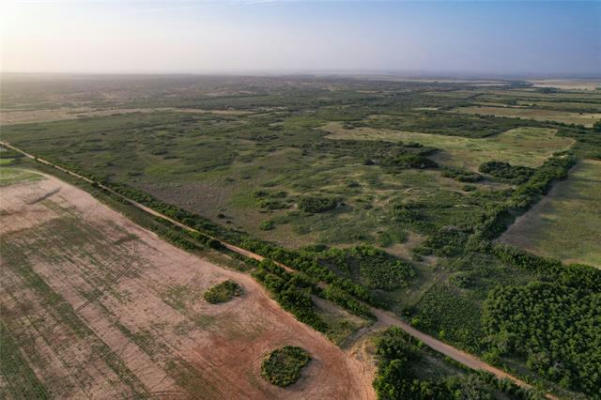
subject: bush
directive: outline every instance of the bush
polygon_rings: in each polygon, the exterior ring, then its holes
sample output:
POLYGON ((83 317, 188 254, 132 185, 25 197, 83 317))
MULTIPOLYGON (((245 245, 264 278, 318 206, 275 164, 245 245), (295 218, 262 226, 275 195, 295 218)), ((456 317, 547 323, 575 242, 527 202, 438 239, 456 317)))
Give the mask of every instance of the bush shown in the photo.
POLYGON ((481 181, 483 177, 479 174, 468 170, 455 168, 450 168, 448 167, 443 169, 442 176, 454 179, 461 182, 471 183, 481 181))
POLYGON ((275 225, 274 221, 268 220, 260 223, 259 228, 260 229, 264 231, 266 231, 274 229, 275 225))
POLYGON ((522 166, 513 166, 506 162, 494 161, 490 161, 480 165, 479 170, 480 172, 489 174, 495 177, 511 183, 518 184, 524 183, 532 176, 536 169, 522 166))
POLYGON ((261 375, 272 384, 282 387, 288 386, 296 382, 300 377, 302 369, 310 362, 311 358, 308 352, 300 347, 292 346, 286 346, 282 348, 274 350, 262 363, 261 368, 261 375))
POLYGON ((204 297, 206 301, 212 304, 224 303, 230 300, 234 297, 242 295, 242 287, 235 282, 231 280, 227 280, 215 286, 214 286, 204 293, 204 297))
POLYGON ((418 169, 437 168, 438 164, 432 160, 422 155, 414 154, 402 154, 393 158, 388 158, 382 161, 383 166, 396 167, 406 169, 411 169, 413 168, 418 169))
POLYGON ((298 205, 301 210, 306 212, 313 213, 318 213, 328 211, 337 207, 339 203, 339 199, 335 198, 319 197, 304 197, 299 200, 298 205))

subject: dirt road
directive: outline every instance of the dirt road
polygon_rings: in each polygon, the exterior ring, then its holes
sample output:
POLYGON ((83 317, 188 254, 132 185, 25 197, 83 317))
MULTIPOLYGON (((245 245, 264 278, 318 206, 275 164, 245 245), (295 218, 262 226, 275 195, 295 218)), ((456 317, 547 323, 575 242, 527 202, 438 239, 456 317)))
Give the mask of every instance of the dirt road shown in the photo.
MULTIPOLYGON (((372 313, 379 319, 373 327, 398 326, 410 335, 419 340, 434 350, 472 369, 479 370, 483 370, 495 375, 498 379, 508 379, 520 386, 526 388, 531 388, 532 386, 522 380, 495 367, 486 363, 475 356, 467 353, 432 337, 416 329, 390 312, 375 308, 371 308, 372 313)), ((170 222, 179 227, 189 231, 202 233, 195 229, 190 227, 145 206, 118 193, 106 186, 85 177, 42 159, 36 158, 32 155, 1 140, 0 145, 4 146, 23 154, 28 157, 36 160, 41 163, 51 166, 78 178, 82 179, 89 183, 93 183, 107 191, 123 199, 138 208, 147 212, 152 215, 163 219, 170 222)), ((221 240, 217 238, 213 238, 222 243, 222 245, 232 251, 247 257, 258 260, 262 260, 265 257, 221 240)), ((546 397, 552 400, 556 400, 558 398, 548 393, 546 397)), ((293 270, 291 267, 283 266, 288 270, 293 270)))

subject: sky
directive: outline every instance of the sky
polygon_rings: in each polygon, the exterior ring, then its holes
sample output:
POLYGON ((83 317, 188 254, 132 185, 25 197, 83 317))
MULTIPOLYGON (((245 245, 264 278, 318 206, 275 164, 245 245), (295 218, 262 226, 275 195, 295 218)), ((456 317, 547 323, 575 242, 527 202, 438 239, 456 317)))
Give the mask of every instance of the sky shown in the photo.
POLYGON ((601 76, 601 2, 553 1, 416 1, 354 1, 250 0, 192 1, 182 0, 160 1, 109 0, 101 1, 26 1, 4 0, 0 6, 1 68, 3 72, 150 73, 391 73, 447 75, 459 74, 476 75, 601 76))

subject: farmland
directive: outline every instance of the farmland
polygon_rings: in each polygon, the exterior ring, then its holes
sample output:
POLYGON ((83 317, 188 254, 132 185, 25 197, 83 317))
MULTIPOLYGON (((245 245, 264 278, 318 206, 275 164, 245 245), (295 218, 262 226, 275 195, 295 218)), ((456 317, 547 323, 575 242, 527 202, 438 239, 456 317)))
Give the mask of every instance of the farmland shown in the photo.
POLYGON ((346 397, 351 392, 370 399, 369 384, 357 363, 325 338, 283 312, 248 275, 216 266, 204 259, 171 246, 98 202, 85 192, 52 178, 39 176, 37 180, 2 187, 2 327, 3 356, 11 357, 11 362, 2 363, 3 397, 12 398, 121 398, 158 396, 162 398, 230 398, 244 396, 271 398, 346 397), (290 389, 279 389, 262 380, 259 373, 261 356, 282 345, 299 345, 308 350, 314 360, 303 374, 303 380, 290 389), (213 305, 204 300, 202 294, 213 285, 231 279, 244 286, 244 294, 222 305, 213 305))
MULTIPOLYGON (((142 224, 190 253, 172 246, 71 186, 29 171, 41 165, 6 151, 0 177, 4 211, 0 213, 7 293, 1 301, 9 312, 2 325, 18 373, 13 374, 36 390, 64 398, 103 391, 114 380, 114 396, 146 395, 155 390, 186 396, 202 387, 205 398, 222 398, 248 392, 262 398, 344 396, 352 390, 370 399, 373 374, 386 375, 385 367, 379 369, 362 347, 379 326, 369 307, 386 308, 418 329, 525 378, 562 398, 593 398, 598 360, 594 347, 581 356, 571 351, 600 339, 593 328, 599 277, 596 269, 571 263, 599 266, 598 184, 601 136, 592 126, 599 117, 600 94, 597 90, 553 89, 532 86, 525 81, 397 81, 310 77, 124 77, 117 86, 113 81, 36 82, 8 81, 3 110, 14 117, 4 120, 1 140, 95 180, 200 232, 196 235, 143 219, 142 224), (553 308, 550 321, 574 324, 574 347, 558 332, 536 336, 531 325, 506 318, 514 305, 535 321, 541 321, 542 295, 553 289, 566 294, 578 319, 553 308), (261 363, 272 350, 296 345, 311 355, 298 382, 284 390, 261 378, 261 363), (235 260, 213 240, 199 241, 204 233, 281 263, 235 260), (49 337, 73 339, 68 353, 57 351, 67 345, 47 340, 29 352, 13 350, 49 337), (588 282, 584 300, 578 298, 576 281, 588 282), (551 369, 560 354, 571 363, 551 369), (534 354, 515 337, 534 343, 534 354), (47 357, 57 368, 39 368, 47 357), (21 308, 32 314, 27 320, 18 317, 21 308), (38 322, 47 313, 52 324, 38 322), (233 264, 240 271, 217 266, 233 264), (84 359, 96 360, 82 369, 84 359)), ((419 379, 441 391, 481 385, 496 399, 508 392, 482 378, 470 377, 393 332, 389 340, 407 347, 407 353, 381 354, 386 363, 409 357, 416 366, 407 379, 419 379)), ((391 383, 382 377, 378 391, 391 383)))

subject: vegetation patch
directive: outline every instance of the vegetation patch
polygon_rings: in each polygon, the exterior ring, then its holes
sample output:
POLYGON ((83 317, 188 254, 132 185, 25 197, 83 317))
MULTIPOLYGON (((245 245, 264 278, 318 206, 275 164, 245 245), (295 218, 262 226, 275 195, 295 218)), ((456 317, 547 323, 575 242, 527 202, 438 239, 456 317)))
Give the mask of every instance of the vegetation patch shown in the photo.
POLYGON ((262 363, 261 368, 261 375, 272 384, 282 387, 288 386, 296 382, 300 377, 303 368, 310 362, 311 358, 308 352, 300 347, 292 346, 287 346, 275 350, 268 355, 262 363))
POLYGON ((538 399, 536 395, 507 381, 500 381, 485 373, 470 372, 466 373, 459 372, 445 377, 425 377, 422 368, 426 353, 416 341, 399 328, 395 327, 388 329, 375 339, 378 364, 377 374, 373 384, 379 400, 403 400, 407 399, 424 400, 455 400, 472 399, 491 400, 495 398, 509 398, 519 400, 538 399))
POLYGON ((207 302, 214 304, 223 303, 229 301, 234 297, 242 295, 243 290, 241 286, 235 282, 231 280, 227 280, 215 286, 214 286, 204 293, 204 297, 207 302))
POLYGON ((494 161, 489 161, 480 165, 479 172, 488 174, 505 181, 515 184, 520 184, 526 182, 531 177, 534 172, 533 168, 521 166, 513 166, 506 162, 494 161))
POLYGON ((319 213, 331 210, 335 208, 339 205, 340 200, 336 198, 322 197, 316 197, 312 196, 310 197, 304 197, 299 200, 298 205, 299 209, 306 212, 313 213, 319 213))
POLYGON ((343 249, 331 248, 316 255, 317 260, 343 276, 351 278, 372 289, 392 290, 407 285, 411 278, 415 277, 415 271, 411 265, 381 250, 370 246, 363 245, 354 247, 350 249, 343 249))

